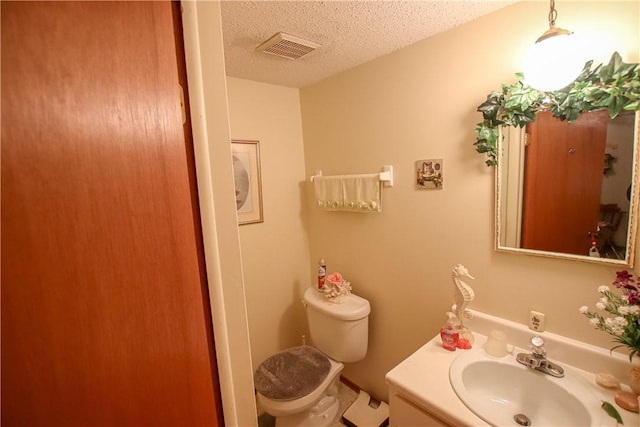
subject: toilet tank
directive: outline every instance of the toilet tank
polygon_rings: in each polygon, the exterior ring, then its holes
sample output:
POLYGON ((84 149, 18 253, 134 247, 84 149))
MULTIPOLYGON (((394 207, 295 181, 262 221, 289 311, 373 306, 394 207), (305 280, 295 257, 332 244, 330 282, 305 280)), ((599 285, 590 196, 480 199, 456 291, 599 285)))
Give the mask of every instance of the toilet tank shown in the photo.
POLYGON ((307 317, 309 326, 310 336, 314 346, 328 356, 337 361, 344 362, 354 362, 363 359, 366 355, 368 344, 368 319, 370 312, 370 305, 367 300, 356 295, 352 294, 344 298, 342 302, 336 303, 328 301, 323 294, 312 288, 308 288, 305 292, 303 302, 306 308, 307 317))

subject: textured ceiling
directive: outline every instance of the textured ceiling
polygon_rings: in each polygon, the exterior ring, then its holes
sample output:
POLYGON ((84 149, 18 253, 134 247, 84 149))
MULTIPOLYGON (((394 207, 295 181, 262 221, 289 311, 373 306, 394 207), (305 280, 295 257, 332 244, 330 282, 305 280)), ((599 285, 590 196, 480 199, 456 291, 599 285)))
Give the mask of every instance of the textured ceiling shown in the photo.
POLYGON ((316 1, 285 1, 281 0, 243 1, 221 1, 226 70, 228 76, 291 87, 303 87, 446 30, 450 29, 511 4, 517 0, 436 0, 406 1, 402 0, 316 1), (256 47, 279 31, 321 44, 320 48, 297 60, 291 60, 257 52, 256 47))

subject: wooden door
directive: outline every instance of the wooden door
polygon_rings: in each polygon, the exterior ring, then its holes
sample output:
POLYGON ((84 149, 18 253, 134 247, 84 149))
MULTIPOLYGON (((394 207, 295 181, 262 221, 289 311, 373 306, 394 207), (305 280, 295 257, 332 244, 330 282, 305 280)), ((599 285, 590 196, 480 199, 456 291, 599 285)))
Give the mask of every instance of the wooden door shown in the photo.
POLYGON ((2 129, 1 168, 2 356, 2 426, 188 426, 221 425, 222 417, 204 265, 190 140, 184 138, 179 93, 174 21, 177 6, 167 2, 1 2, 2 129))
POLYGON ((590 247, 589 232, 597 229, 602 184, 607 125, 608 118, 605 111, 582 114, 580 118, 572 124, 553 118, 550 112, 538 113, 535 122, 530 125, 528 131, 528 143, 526 147, 522 242, 522 248, 581 255, 587 255, 590 247))

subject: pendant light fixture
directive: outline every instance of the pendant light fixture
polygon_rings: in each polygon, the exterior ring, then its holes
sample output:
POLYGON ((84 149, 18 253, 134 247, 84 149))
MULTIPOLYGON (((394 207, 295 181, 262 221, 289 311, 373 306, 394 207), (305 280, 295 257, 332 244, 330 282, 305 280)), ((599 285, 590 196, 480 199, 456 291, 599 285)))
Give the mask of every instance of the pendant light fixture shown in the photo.
POLYGON ((571 31, 554 26, 557 16, 554 0, 550 0, 549 23, 549 29, 538 38, 535 43, 525 56, 524 69, 524 78, 525 82, 536 89, 543 91, 552 91, 564 88, 576 79, 583 69, 586 61, 580 45, 576 37, 571 31))

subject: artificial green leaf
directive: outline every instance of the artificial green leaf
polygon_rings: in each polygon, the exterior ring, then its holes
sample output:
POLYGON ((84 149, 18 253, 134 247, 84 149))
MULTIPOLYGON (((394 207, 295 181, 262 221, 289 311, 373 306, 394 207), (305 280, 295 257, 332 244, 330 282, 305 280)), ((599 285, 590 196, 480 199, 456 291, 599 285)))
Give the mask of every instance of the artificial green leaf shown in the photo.
POLYGON ((535 121, 537 112, 533 110, 529 110, 524 112, 524 116, 527 118, 527 122, 531 122, 535 121))
POLYGON ((640 109, 640 100, 637 100, 624 106, 624 110, 629 111, 635 111, 640 109))
POLYGON ((599 88, 592 84, 588 82, 581 82, 585 84, 579 89, 582 96, 586 98, 591 97, 599 91, 599 88))
POLYGON ((523 127, 528 123, 533 122, 535 119, 535 113, 527 112, 523 113, 515 113, 513 116, 513 124, 517 127, 523 127))
POLYGON ((616 74, 617 78, 628 78, 634 69, 635 68, 635 64, 629 64, 623 63, 617 71, 616 74))
POLYGON ((486 101, 479 106, 478 105, 477 111, 482 113, 485 119, 490 119, 495 120, 501 107, 503 95, 493 92, 488 95, 486 101))
POLYGON ((493 137, 494 132, 498 132, 494 128, 482 125, 481 125, 477 127, 476 128, 476 132, 478 132, 478 139, 481 140, 485 140, 489 139, 493 137))
POLYGON ((612 119, 618 116, 618 114, 622 111, 623 105, 623 104, 618 97, 612 97, 610 103, 608 107, 609 113, 609 115, 612 119))
POLYGON ((495 120, 501 107, 500 108, 500 104, 488 105, 486 104, 479 107, 478 107, 477 111, 482 113, 484 119, 493 120, 495 120))
POLYGON ((504 104, 504 108, 518 109, 523 112, 530 108, 539 100, 540 94, 538 91, 527 86, 519 85, 513 89, 510 95, 504 104))
POLYGON ((602 401, 602 403, 601 407, 606 411, 609 416, 613 418, 620 424, 624 424, 624 423, 621 416, 617 410, 612 404, 608 402, 602 401))
POLYGON ((608 64, 604 65, 600 70, 598 74, 600 78, 603 82, 608 82, 613 79, 613 76, 621 61, 619 54, 616 51, 612 56, 608 64))
MULTIPOLYGON (((640 111, 640 64, 626 64, 616 51, 606 65, 599 64, 592 69, 593 61, 588 61, 575 82, 562 89, 551 92, 541 92, 524 83, 523 73, 516 73, 517 81, 510 85, 502 84, 502 93, 494 91, 487 96, 487 100, 476 109, 483 114, 483 122, 476 127, 476 151, 484 154, 490 159, 485 162, 488 166, 495 166, 497 162, 497 143, 500 125, 523 127, 534 120, 538 111, 550 110, 554 117, 571 122, 576 120, 582 112, 601 110, 607 110, 611 118, 623 111, 640 111)), ((636 340, 640 347, 640 334, 636 340)))
POLYGON ((586 62, 584 67, 580 74, 576 79, 578 81, 582 81, 587 79, 591 72, 591 67, 593 63, 593 60, 590 60, 586 62))

